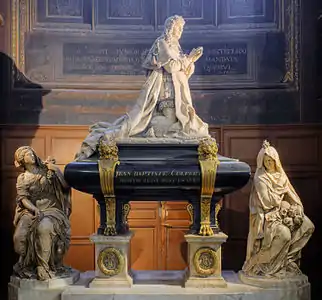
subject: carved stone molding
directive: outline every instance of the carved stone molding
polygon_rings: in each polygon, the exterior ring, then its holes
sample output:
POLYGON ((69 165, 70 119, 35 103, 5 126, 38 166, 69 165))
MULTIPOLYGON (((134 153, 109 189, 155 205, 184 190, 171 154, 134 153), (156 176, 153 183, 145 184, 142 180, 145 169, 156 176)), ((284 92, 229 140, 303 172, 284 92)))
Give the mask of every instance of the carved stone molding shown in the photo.
POLYGON ((286 73, 284 77, 283 82, 288 83, 292 85, 297 89, 299 88, 299 73, 300 41, 300 5, 299 0, 282 0, 282 11, 284 15, 282 24, 285 35, 285 67, 286 73))
POLYGON ((25 40, 25 33, 29 31, 30 17, 30 8, 31 2, 24 0, 12 0, 12 24, 11 28, 12 32, 12 44, 11 53, 12 57, 15 62, 18 69, 23 73, 25 69, 25 46, 24 48, 25 40))

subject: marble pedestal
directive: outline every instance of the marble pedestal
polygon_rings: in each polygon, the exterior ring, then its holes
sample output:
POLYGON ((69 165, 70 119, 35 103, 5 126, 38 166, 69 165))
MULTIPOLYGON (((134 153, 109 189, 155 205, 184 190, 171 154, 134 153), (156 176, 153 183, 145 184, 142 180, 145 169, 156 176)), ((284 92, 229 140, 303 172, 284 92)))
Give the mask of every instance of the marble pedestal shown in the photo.
POLYGON ((74 269, 70 275, 65 277, 55 278, 48 280, 44 281, 40 281, 35 279, 22 279, 15 276, 10 276, 10 281, 8 285, 8 299, 11 300, 61 300, 61 295, 66 288, 71 285, 78 281, 80 277, 80 273, 74 269))
POLYGON ((221 274, 221 246, 226 240, 228 236, 221 232, 220 232, 212 236, 185 235, 185 238, 188 244, 188 268, 186 276, 185 287, 203 288, 226 287, 228 286, 221 274))
POLYGON ((95 244, 95 277, 89 285, 91 287, 132 287, 133 281, 129 273, 129 252, 130 241, 133 235, 132 231, 123 235, 109 236, 99 235, 95 234, 90 237, 91 241, 95 244))

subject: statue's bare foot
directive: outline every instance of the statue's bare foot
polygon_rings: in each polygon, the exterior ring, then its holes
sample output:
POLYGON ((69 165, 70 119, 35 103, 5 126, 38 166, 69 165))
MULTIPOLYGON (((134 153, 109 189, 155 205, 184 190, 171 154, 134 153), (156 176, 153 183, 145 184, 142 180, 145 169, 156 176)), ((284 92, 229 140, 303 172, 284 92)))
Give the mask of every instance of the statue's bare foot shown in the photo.
POLYGON ((49 272, 46 271, 44 267, 40 266, 38 266, 37 269, 37 279, 43 281, 50 279, 51 277, 49 273, 49 272))

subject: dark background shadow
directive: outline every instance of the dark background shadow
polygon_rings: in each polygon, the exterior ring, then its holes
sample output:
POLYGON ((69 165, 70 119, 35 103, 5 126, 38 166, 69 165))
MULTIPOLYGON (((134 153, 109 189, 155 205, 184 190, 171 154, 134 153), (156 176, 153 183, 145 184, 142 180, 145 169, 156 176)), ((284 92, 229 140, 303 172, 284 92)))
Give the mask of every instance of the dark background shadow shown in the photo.
MULTIPOLYGON (((42 102, 42 97, 51 91, 47 90, 40 85, 29 80, 16 66, 11 57, 0 51, 0 108, 0 136, 1 146, 0 151, 1 157, 11 157, 13 163, 15 150, 5 146, 6 135, 10 134, 9 130, 13 127, 7 124, 16 126, 23 132, 23 127, 27 128, 30 135, 22 141, 23 145, 30 145, 32 138, 37 130, 39 117, 43 107, 42 102)), ((14 230, 13 224, 13 220, 15 208, 15 191, 12 186, 8 186, 5 182, 9 177, 12 182, 18 176, 18 172, 12 163, 12 168, 8 169, 8 165, 4 166, 3 158, 0 162, 0 188, 1 186, 0 219, 2 254, 0 257, 1 273, 0 294, 2 299, 7 299, 7 288, 12 272, 12 267, 18 258, 14 251, 12 238, 14 230)))

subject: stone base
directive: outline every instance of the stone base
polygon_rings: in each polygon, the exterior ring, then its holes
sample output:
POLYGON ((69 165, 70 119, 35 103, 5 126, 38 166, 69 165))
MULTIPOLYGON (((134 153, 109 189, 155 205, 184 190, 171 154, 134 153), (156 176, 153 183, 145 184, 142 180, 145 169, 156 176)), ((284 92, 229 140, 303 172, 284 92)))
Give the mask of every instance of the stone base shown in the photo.
POLYGON ((260 276, 252 277, 254 276, 247 276, 243 271, 239 271, 238 276, 239 274, 239 279, 244 283, 250 285, 259 287, 264 288, 291 289, 297 288, 299 286, 303 286, 307 284, 308 284, 308 277, 305 275, 301 275, 294 277, 288 277, 283 279, 271 278, 260 276))
POLYGON ((226 240, 228 236, 221 232, 220 232, 212 236, 186 235, 184 236, 188 244, 188 261, 189 263, 186 275, 186 281, 184 285, 185 287, 206 288, 212 288, 219 287, 221 288, 228 287, 221 273, 221 246, 226 240))
POLYGON ((129 251, 130 241, 133 235, 132 231, 123 235, 111 236, 97 235, 95 234, 90 237, 91 241, 95 244, 95 277, 89 286, 94 288, 111 286, 112 287, 132 287, 133 281, 129 273, 129 251))
POLYGON ((123 276, 126 278, 94 278, 89 285, 90 288, 105 288, 108 286, 130 288, 133 284, 133 280, 130 276, 126 275, 128 276, 123 276))
POLYGON ((68 287, 62 294, 61 300, 259 300, 310 300, 310 284, 308 283, 289 289, 281 289, 271 288, 265 289, 244 284, 240 282, 237 274, 231 271, 223 271, 222 274, 224 279, 227 284, 227 288, 191 288, 193 287, 182 288, 182 284, 184 279, 184 272, 176 271, 133 271, 133 276, 135 283, 131 288, 117 288, 112 286, 108 286, 104 288, 88 288, 88 284, 95 276, 94 272, 87 272, 82 274, 80 281, 76 285, 68 287), (161 284, 158 279, 162 279, 161 284))
POLYGON ((15 276, 11 276, 10 281, 8 285, 8 299, 11 300, 61 300, 61 295, 64 290, 69 286, 73 284, 80 279, 80 273, 74 269, 69 276, 59 278, 55 278, 48 280, 44 281, 40 281, 35 279, 22 279, 15 276))
POLYGON ((227 284, 223 277, 219 276, 221 277, 215 278, 217 277, 205 278, 188 278, 185 283, 184 286, 186 288, 217 288, 215 287, 222 288, 226 288, 227 286, 227 284))

